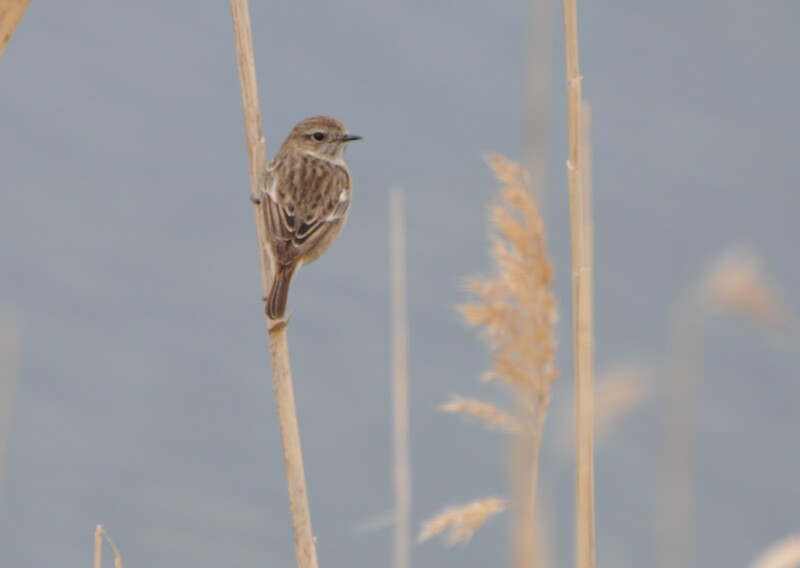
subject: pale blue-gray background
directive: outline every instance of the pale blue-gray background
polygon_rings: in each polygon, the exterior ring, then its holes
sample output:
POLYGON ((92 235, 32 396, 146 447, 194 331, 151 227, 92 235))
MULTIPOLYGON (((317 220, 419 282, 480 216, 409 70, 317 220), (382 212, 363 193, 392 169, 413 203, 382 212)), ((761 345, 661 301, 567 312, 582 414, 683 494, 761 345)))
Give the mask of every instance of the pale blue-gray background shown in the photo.
MULTIPOLYGON (((291 566, 295 561, 272 397, 229 3, 169 2, 33 2, 0 63, 0 304, 24 312, 27 331, 0 525, 0 567, 89 565, 93 526, 103 522, 122 550, 126 566, 218 567, 291 566)), ((322 566, 377 568, 390 563, 390 532, 353 537, 352 526, 391 506, 386 208, 388 188, 399 183, 408 193, 414 524, 446 505, 504 491, 503 439, 433 410, 451 392, 492 393, 474 381, 489 362, 473 331, 461 327, 452 307, 462 299, 458 277, 487 269, 484 204, 494 183, 480 156, 488 150, 521 156, 525 9, 523 1, 397 2, 315 1, 251 5, 261 102, 269 156, 295 122, 311 114, 333 114, 365 138, 347 151, 357 193, 347 229, 324 260, 303 270, 293 289, 290 338, 312 511, 322 566)), ((724 247, 740 241, 754 245, 793 298, 800 298, 798 156, 800 132, 800 6, 791 2, 708 1, 634 4, 618 1, 579 4, 584 92, 594 109, 598 367, 623 358, 661 366, 668 314, 681 289, 724 247)), ((728 318, 712 328, 701 410, 696 565, 742 566, 766 544, 800 529, 799 362, 796 350, 777 350, 756 332, 728 318)), ((650 565, 658 405, 650 402, 598 455, 596 491, 600 566, 622 551, 634 566, 650 565)), ((562 308, 561 341, 569 346, 569 247, 560 12, 556 11, 548 224, 562 308)), ((572 472, 557 461, 553 419, 544 457, 544 498, 552 513, 560 566, 571 564, 572 472)), ((446 551, 436 542, 414 550, 416 566, 495 566, 506 559, 505 518, 494 521, 466 547, 446 551)), ((569 403, 570 354, 563 349, 554 413, 569 403)))

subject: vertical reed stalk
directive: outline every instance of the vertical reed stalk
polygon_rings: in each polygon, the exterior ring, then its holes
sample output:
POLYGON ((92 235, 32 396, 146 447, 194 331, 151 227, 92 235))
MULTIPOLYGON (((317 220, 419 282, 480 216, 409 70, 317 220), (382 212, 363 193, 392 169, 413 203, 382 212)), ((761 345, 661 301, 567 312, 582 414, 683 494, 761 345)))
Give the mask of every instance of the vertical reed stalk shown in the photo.
POLYGON ((5 317, 0 317, 0 508, 3 501, 5 475, 8 457, 14 411, 17 378, 23 343, 23 318, 12 313, 5 317))
POLYGON ((664 401, 662 454, 659 472, 660 477, 657 494, 655 554, 654 564, 655 568, 687 568, 691 565, 694 518, 694 482, 699 406, 698 397, 706 328, 710 315, 700 289, 692 288, 680 301, 671 326, 670 355, 663 395, 664 401))
POLYGON ((103 531, 102 526, 98 524, 95 529, 94 540, 94 555, 93 568, 102 568, 102 547, 103 531))
POLYGON ((114 564, 115 568, 123 568, 122 560, 119 551, 111 538, 108 534, 102 527, 102 525, 98 524, 95 529, 94 548, 94 559, 93 568, 102 568, 102 550, 103 538, 107 541, 114 555, 114 564))
POLYGON ((408 332, 407 319, 405 249, 405 213, 404 196, 401 190, 393 190, 390 195, 390 228, 391 295, 393 334, 393 431, 394 465, 395 518, 394 535, 394 568, 410 568, 411 494, 411 468, 410 464, 408 408, 407 344, 408 332))
POLYGON ((515 435, 514 448, 512 460, 513 485, 516 505, 513 522, 514 565, 518 568, 528 568, 537 565, 541 543, 541 533, 539 525, 541 518, 537 513, 537 504, 539 469, 541 445, 549 400, 547 396, 532 401, 519 398, 517 402, 517 418, 528 427, 515 435))
POLYGON ((524 134, 523 163, 531 178, 531 187, 541 210, 545 209, 545 197, 547 189, 547 164, 549 156, 549 124, 550 92, 552 76, 551 63, 553 47, 553 16, 554 0, 528 0, 526 39, 526 60, 524 104, 523 110, 524 134))
POLYGON ((592 237, 589 233, 590 213, 587 209, 586 198, 582 185, 583 179, 581 109, 582 99, 579 60, 576 4, 575 0, 563 0, 567 90, 568 134, 569 157, 567 162, 570 208, 573 278, 573 318, 577 447, 576 504, 576 567, 581 568, 593 568, 595 564, 594 501, 593 424, 593 329, 592 267, 590 254, 587 249, 591 248, 592 237))
MULTIPOLYGON (((281 437, 298 567, 303 568, 316 568, 318 564, 310 516, 290 366, 285 323, 274 325, 268 319, 273 385, 281 437)), ((245 132, 247 142, 252 196, 257 196, 261 175, 266 165, 265 143, 261 128, 249 12, 247 0, 231 0, 232 13, 242 93, 245 132)), ((254 211, 259 247, 263 294, 267 297, 271 281, 270 264, 264 244, 266 239, 266 228, 263 219, 255 206, 254 211)))

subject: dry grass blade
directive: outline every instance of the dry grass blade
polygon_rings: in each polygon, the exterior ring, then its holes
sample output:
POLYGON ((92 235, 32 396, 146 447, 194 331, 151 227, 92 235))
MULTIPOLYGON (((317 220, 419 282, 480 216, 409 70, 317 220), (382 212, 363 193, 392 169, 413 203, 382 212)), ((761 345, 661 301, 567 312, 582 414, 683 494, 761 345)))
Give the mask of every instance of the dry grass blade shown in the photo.
POLYGON ((800 537, 796 536, 792 536, 772 546, 759 556, 754 562, 749 565, 749 568, 795 568, 800 567, 800 537))
POLYGON ((8 44, 24 14, 31 0, 0 0, 0 56, 1 58, 8 44))
POLYGON ((492 517, 505 510, 506 506, 505 502, 498 498, 487 498, 471 502, 462 506, 446 508, 439 514, 425 522, 418 537, 418 542, 423 542, 437 535, 447 531, 446 542, 450 545, 467 542, 474 534, 480 528, 492 517))
POLYGON ((457 396, 453 396, 451 401, 440 405, 439 408, 442 412, 462 414, 471 418, 479 422, 489 429, 498 429, 510 432, 517 432, 519 429, 519 425, 514 417, 494 405, 474 399, 469 399, 457 396))

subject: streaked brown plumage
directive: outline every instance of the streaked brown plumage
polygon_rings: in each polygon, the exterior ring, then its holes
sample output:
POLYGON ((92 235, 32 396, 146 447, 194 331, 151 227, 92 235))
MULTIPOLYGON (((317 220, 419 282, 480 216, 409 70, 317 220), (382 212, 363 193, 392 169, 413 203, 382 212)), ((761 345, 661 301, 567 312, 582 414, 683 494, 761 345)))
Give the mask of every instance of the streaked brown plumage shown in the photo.
POLYGON ((349 172, 343 160, 344 148, 347 142, 361 138, 349 134, 341 122, 327 116, 315 116, 302 121, 295 126, 263 176, 260 196, 255 200, 263 213, 267 230, 267 247, 272 267, 273 283, 266 301, 266 313, 271 320, 279 320, 284 317, 290 283, 298 268, 319 258, 338 235, 345 221, 351 198, 352 186, 349 172))

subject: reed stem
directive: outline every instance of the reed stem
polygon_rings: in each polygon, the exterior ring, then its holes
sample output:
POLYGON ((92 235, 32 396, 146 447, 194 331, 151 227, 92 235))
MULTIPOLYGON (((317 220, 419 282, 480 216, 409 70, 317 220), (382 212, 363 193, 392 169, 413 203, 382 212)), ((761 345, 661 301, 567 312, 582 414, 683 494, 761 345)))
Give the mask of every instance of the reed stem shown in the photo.
POLYGON ((567 166, 569 191, 573 278, 573 319, 574 351, 577 452, 576 469, 576 567, 581 568, 593 568, 595 564, 593 430, 593 314, 591 248, 590 217, 583 185, 581 110, 582 101, 579 62, 576 4, 575 0, 563 0, 567 90, 568 136, 568 159, 567 166))
MULTIPOLYGON (((297 563, 299 568, 317 568, 318 563, 310 515, 290 365, 286 328, 285 324, 274 325, 268 318, 273 385, 285 466, 290 507, 292 518, 297 563)), ((262 134, 248 4, 247 0, 231 0, 231 6, 242 94, 245 132, 247 143, 252 196, 258 195, 261 176, 266 166, 265 140, 262 134)), ((263 295, 268 296, 272 278, 270 263, 265 246, 267 233, 264 219, 254 206, 254 213, 258 239, 263 295)))
POLYGON ((406 290, 405 241, 405 213, 404 194, 399 190, 393 190, 390 195, 390 237, 391 293, 393 334, 393 427, 395 512, 394 543, 394 568, 410 568, 411 518, 411 472, 409 443, 407 350, 408 336, 406 290))

